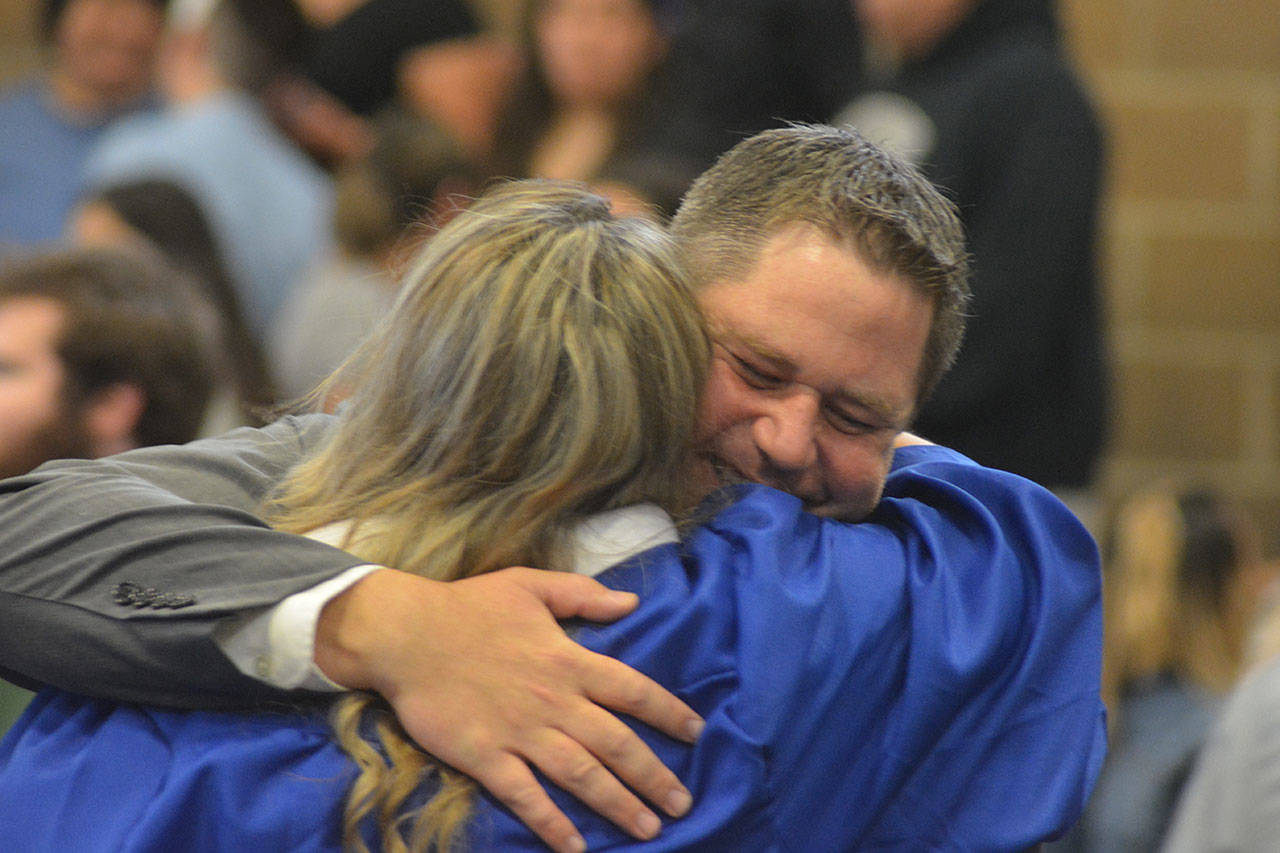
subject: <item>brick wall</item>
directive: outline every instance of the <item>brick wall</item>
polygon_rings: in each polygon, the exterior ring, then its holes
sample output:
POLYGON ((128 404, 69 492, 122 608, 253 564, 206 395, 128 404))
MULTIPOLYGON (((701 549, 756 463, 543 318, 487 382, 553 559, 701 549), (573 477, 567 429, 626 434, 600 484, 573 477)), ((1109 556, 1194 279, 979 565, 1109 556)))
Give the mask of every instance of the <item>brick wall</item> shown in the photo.
MULTIPOLYGON (((1105 497, 1163 475, 1194 477, 1231 490, 1250 500, 1274 533, 1280 537, 1280 13, 1274 0, 1238 0, 1224 5, 1192 0, 1060 0, 1072 46, 1110 130, 1111 176, 1105 219, 1103 267, 1110 313, 1117 397, 1114 436, 1102 478, 1105 497)), ((38 55, 31 38, 34 3, 29 0, 0 0, 0 81, 34 64, 38 55)), ((512 0, 476 0, 491 20, 509 23, 512 0)))
POLYGON ((1104 474, 1104 492, 1111 496, 1164 474, 1195 478, 1235 492, 1253 504, 1274 538, 1280 533, 1280 10, 1272 0, 1241 0, 1225 5, 1187 0, 1064 0, 1062 7, 1075 52, 1110 128, 1111 182, 1106 214, 1103 266, 1109 299, 1117 397, 1114 438, 1104 474))

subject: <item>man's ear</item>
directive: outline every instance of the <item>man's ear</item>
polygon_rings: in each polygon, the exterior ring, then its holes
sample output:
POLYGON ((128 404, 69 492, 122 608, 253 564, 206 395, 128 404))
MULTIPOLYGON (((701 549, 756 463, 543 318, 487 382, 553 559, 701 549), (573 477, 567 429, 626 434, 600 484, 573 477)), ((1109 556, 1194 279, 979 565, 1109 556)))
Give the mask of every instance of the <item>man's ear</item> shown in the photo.
POLYGON ((83 428, 90 441, 90 448, 95 458, 120 452, 137 447, 136 428, 147 403, 146 393, 137 385, 123 382, 113 384, 94 392, 83 408, 83 428))

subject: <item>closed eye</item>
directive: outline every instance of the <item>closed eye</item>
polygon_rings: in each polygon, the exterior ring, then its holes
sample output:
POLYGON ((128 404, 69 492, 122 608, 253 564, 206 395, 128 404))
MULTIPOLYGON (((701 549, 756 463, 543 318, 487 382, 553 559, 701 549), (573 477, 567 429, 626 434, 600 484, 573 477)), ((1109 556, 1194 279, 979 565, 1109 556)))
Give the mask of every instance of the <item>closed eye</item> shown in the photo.
POLYGON ((860 435, 876 431, 879 427, 862 420, 847 413, 831 408, 826 408, 826 417, 829 423, 839 432, 851 435, 860 435))
POLYGON ((786 384, 786 379, 757 367, 749 362, 734 354, 730 353, 739 374, 746 383, 752 387, 763 390, 771 390, 779 388, 786 384))

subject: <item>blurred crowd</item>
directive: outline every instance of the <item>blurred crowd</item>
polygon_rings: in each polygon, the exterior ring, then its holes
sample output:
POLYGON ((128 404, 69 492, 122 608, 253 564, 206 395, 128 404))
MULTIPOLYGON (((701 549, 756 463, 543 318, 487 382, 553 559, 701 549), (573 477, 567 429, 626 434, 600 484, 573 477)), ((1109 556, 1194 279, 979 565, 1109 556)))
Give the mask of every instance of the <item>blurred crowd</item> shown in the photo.
POLYGON ((1112 716, 1112 754, 1088 814, 1065 844, 1081 850, 1156 849, 1224 696, 1269 643, 1253 629, 1274 574, 1247 513, 1217 493, 1162 484, 1104 514, 1094 487, 1109 423, 1108 360, 1095 245, 1106 160, 1104 131, 1064 47, 1054 2, 1032 0, 512 0, 514 29, 491 24, 490 6, 463 0, 43 0, 38 22, 45 63, 0 94, 0 475, 18 475, 51 458, 104 455, 143 444, 178 442, 263 420, 304 397, 394 310, 399 272, 418 244, 489 182, 544 176, 585 182, 623 211, 662 220, 674 210, 690 180, 737 140, 784 122, 848 123, 915 162, 960 208, 973 259, 972 318, 958 362, 917 416, 916 431, 988 465, 1020 473, 1057 491, 1103 538, 1108 591, 1106 688, 1112 716))

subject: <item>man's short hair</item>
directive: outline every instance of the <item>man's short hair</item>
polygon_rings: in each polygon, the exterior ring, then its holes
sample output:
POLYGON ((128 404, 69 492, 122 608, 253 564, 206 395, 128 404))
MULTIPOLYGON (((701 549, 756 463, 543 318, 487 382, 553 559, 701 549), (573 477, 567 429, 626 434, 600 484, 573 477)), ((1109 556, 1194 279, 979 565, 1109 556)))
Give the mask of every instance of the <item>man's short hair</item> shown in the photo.
POLYGON ((210 322, 215 322, 212 310, 185 277, 148 255, 98 248, 62 250, 7 260, 0 268, 0 303, 17 298, 45 298, 60 304, 66 313, 56 350, 67 376, 64 398, 71 405, 88 400, 93 393, 119 383, 133 384, 145 392, 146 404, 133 433, 138 446, 186 442, 197 437, 213 388, 210 322))
POLYGON ((766 243, 783 227, 796 224, 814 225, 838 240, 851 240, 863 261, 879 271, 903 276, 925 290, 934 302, 934 314, 919 377, 919 401, 926 397, 954 361, 963 333, 965 308, 969 299, 968 266, 962 229, 953 205, 915 168, 869 142, 853 129, 797 124, 760 133, 737 144, 692 184, 670 225, 687 256, 696 287, 748 277, 766 243))
POLYGON ((291 0, 211 0, 208 21, 209 55, 218 72, 233 88, 254 94, 261 94, 280 74, 292 71, 302 58, 308 32, 306 20, 297 4, 291 0))

